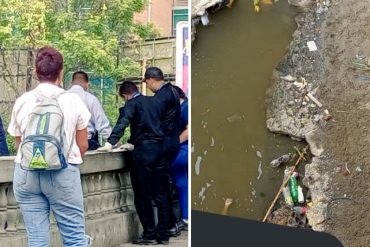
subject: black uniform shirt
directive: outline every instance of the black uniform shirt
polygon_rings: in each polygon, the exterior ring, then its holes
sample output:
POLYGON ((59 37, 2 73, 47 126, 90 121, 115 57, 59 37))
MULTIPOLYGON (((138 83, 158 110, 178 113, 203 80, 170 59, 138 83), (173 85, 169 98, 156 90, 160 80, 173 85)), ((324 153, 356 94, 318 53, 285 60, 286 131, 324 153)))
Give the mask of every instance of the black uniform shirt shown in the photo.
POLYGON ((161 119, 163 132, 166 139, 168 139, 170 145, 179 145, 179 136, 181 131, 180 127, 181 121, 181 111, 179 95, 170 83, 166 83, 157 91, 154 97, 161 111, 161 119))
POLYGON ((119 109, 120 113, 116 124, 109 138, 108 137, 108 142, 113 145, 117 143, 124 133, 125 128, 130 125, 131 131, 130 138, 128 142, 135 145, 145 140, 148 141, 163 141, 164 137, 159 116, 160 116, 160 110, 157 105, 153 103, 153 97, 149 97, 138 94, 131 99, 126 102, 124 106, 119 109))

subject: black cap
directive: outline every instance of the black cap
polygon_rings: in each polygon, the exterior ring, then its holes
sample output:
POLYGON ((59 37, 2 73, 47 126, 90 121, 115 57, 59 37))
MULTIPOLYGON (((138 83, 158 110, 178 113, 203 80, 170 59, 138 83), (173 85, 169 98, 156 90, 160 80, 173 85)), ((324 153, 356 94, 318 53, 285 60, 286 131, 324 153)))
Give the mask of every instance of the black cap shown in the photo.
POLYGON ((163 73, 161 69, 157 67, 150 67, 146 69, 145 74, 143 80, 144 82, 146 79, 153 78, 159 80, 164 80, 164 76, 163 73))

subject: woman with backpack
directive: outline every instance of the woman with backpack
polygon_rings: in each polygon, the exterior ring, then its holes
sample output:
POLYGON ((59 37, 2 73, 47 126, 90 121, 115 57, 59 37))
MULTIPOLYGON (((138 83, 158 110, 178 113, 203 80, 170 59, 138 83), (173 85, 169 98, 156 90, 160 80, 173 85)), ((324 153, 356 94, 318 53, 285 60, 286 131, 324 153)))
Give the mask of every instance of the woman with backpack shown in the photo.
POLYGON ((15 159, 15 167, 13 183, 14 194, 22 213, 26 228, 29 247, 50 246, 50 210, 54 214, 64 246, 79 246, 83 247, 90 246, 91 239, 85 233, 85 225, 83 201, 83 196, 80 177, 79 165, 83 163, 82 158, 88 147, 87 138, 87 127, 90 117, 90 113, 78 95, 71 93, 67 93, 60 87, 63 80, 63 57, 61 53, 52 47, 44 47, 37 51, 35 64, 37 77, 40 83, 34 90, 27 92, 18 98, 13 109, 8 130, 9 134, 16 138, 17 155, 15 159))

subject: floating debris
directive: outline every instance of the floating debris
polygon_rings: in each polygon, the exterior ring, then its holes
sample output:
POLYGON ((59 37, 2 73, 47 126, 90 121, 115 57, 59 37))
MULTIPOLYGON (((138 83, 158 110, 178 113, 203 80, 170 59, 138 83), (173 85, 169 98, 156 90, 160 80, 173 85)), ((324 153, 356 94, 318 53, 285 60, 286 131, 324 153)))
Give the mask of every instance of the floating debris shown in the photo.
POLYGON ((262 174, 262 163, 260 160, 258 170, 259 176, 258 174, 257 180, 259 180, 262 174))
POLYGON ((240 120, 243 118, 239 115, 235 114, 234 115, 227 117, 227 121, 231 123, 235 122, 236 121, 240 120))
POLYGON ((202 187, 201 190, 198 195, 199 198, 203 197, 206 190, 206 188, 204 187, 202 187))
POLYGON ((262 159, 262 155, 260 151, 257 150, 256 153, 259 158, 262 159))
POLYGON ((195 164, 195 171, 196 175, 199 175, 200 173, 200 167, 202 159, 202 157, 200 156, 198 156, 195 164))
POLYGON ((287 154, 283 155, 271 161, 270 164, 271 167, 275 168, 279 166, 283 163, 285 163, 289 161, 291 157, 290 154, 287 154))
POLYGON ((213 137, 211 137, 211 142, 210 146, 213 147, 215 145, 215 141, 213 137))

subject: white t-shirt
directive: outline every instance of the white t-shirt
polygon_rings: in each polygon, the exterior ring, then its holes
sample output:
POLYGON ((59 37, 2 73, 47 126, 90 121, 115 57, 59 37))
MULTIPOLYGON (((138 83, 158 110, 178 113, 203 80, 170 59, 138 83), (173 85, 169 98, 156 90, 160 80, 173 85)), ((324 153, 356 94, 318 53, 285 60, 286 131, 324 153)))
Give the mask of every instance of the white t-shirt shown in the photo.
MULTIPOLYGON (((64 116, 64 130, 66 134, 66 140, 64 140, 71 148, 67 161, 71 164, 79 164, 83 163, 80 151, 76 142, 76 130, 81 130, 87 127, 91 115, 79 96, 73 93, 64 93, 57 99, 64 116)), ((16 101, 12 111, 11 120, 8 129, 9 134, 13 136, 19 136, 23 137, 28 120, 29 115, 36 105, 36 97, 32 92, 36 91, 48 97, 58 95, 66 91, 65 90, 55 85, 48 83, 40 83, 35 89, 20 96, 16 101)), ((17 154, 15 161, 17 163, 21 163, 21 156, 19 148, 17 154)))

